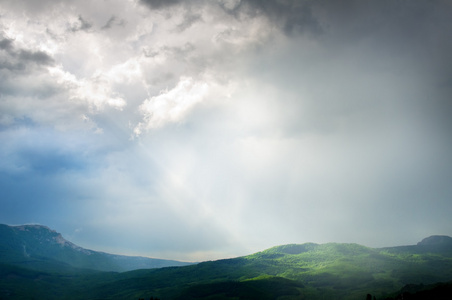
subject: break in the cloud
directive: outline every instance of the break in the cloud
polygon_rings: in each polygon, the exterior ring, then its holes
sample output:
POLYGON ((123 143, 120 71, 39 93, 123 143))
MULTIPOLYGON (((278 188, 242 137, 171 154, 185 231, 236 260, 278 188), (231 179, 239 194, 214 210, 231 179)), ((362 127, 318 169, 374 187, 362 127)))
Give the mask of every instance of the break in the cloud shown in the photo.
POLYGON ((357 242, 371 247, 414 243, 430 234, 450 234, 451 154, 452 30, 452 7, 448 1, 354 1, 258 1, 250 0, 186 1, 120 0, 98 1, 20 1, 2 1, 0 7, 0 184, 2 208, 0 222, 14 224, 32 222, 46 224, 82 246, 107 251, 177 259, 200 260, 245 254, 278 244, 304 242, 357 242))

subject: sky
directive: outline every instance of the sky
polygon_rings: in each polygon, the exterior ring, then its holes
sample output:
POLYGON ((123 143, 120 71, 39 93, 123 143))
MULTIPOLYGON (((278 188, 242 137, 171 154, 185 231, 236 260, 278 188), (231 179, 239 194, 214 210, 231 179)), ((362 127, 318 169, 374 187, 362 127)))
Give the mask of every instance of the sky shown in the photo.
POLYGON ((247 255, 280 244, 342 242, 378 247, 415 244, 431 234, 452 235, 452 2, 447 0, 261 0, 41 0, 0 0, 0 224, 40 224, 48 226, 81 247, 113 253, 190 261, 199 261, 247 255))

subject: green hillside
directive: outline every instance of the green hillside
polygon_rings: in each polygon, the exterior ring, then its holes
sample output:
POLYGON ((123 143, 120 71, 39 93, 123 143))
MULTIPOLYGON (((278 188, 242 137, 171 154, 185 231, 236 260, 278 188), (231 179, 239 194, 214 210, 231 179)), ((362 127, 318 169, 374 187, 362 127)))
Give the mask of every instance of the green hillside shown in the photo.
POLYGON ((255 254, 239 258, 201 263, 195 266, 173 269, 163 269, 142 273, 132 272, 129 279, 122 280, 123 286, 122 292, 143 291, 135 295, 143 298, 152 294, 167 299, 263 299, 262 292, 272 299, 364 299, 368 293, 381 299, 387 294, 398 290, 408 284, 430 284, 438 282, 452 280, 452 257, 449 252, 430 252, 415 246, 411 248, 397 248, 374 249, 354 244, 332 244, 311 244, 278 246, 255 254))
POLYGON ((451 238, 436 237, 418 245, 376 249, 354 244, 295 244, 274 247, 248 256, 200 263, 195 265, 154 269, 146 269, 120 273, 92 272, 80 270, 70 273, 34 271, 10 266, 0 266, 0 299, 31 299, 30 295, 34 294, 36 299, 145 299, 156 297, 163 299, 278 299, 282 300, 297 299, 352 299, 363 300, 370 294, 381 300, 398 294, 404 288, 415 285, 426 286, 441 282, 452 281, 452 251, 451 238))

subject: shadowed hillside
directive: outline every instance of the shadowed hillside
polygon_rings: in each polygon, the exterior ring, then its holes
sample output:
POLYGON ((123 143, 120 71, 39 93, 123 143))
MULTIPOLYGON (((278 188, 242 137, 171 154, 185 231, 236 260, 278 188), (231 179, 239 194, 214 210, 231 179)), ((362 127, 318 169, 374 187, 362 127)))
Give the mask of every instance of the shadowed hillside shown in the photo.
POLYGON ((74 244, 64 239, 61 234, 42 225, 33 225, 11 226, 0 224, 0 263, 6 263, 22 267, 39 270, 58 271, 66 270, 71 271, 75 268, 84 269, 90 269, 100 271, 111 271, 120 272, 148 268, 154 268, 189 265, 189 263, 168 260, 139 257, 116 255, 85 249, 74 244))

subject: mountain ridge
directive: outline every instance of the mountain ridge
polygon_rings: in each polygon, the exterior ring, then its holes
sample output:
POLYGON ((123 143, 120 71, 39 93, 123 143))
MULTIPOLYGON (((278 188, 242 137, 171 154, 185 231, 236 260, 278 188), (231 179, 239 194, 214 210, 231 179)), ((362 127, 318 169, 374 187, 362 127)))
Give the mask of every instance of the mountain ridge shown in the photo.
POLYGON ((12 226, 4 224, 0 224, 0 262, 37 269, 47 266, 52 269, 66 269, 71 270, 72 268, 85 269, 90 269, 98 271, 106 271, 121 272, 144 268, 154 268, 174 266, 182 266, 192 264, 184 262, 136 256, 129 256, 112 254, 83 248, 63 238, 61 234, 44 225, 33 224, 31 225, 16 225, 12 226))
MULTIPOLYGON (((81 269, 68 269, 70 276, 61 276, 61 265, 57 269, 54 264, 63 262, 37 256, 36 253, 29 253, 30 257, 26 259, 18 236, 7 227, 0 227, 0 299, 29 299, 33 296, 38 299, 135 299, 155 297, 163 299, 286 299, 304 299, 309 300, 332 299, 362 300, 369 294, 376 295, 379 300, 399 292, 406 286, 415 285, 429 285, 452 280, 452 245, 448 242, 451 237, 431 236, 414 245, 379 248, 372 248, 353 243, 332 243, 318 244, 312 243, 279 245, 256 253, 240 257, 203 262, 186 266, 133 270, 125 272, 104 272, 81 269), (2 257, 8 247, 14 248, 23 261, 19 264, 6 264, 2 257), (42 266, 48 264, 54 266, 58 272, 50 272, 42 266), (4 239, 4 231, 9 232, 11 240, 7 243, 4 239), (32 259, 39 260, 40 264, 29 267, 32 259)), ((39 237, 34 240, 37 244, 50 242, 62 249, 73 249, 60 239, 57 232, 47 228, 35 227, 18 228, 16 233, 35 233, 39 237)), ((93 251, 89 257, 102 258, 98 252, 93 251)))

